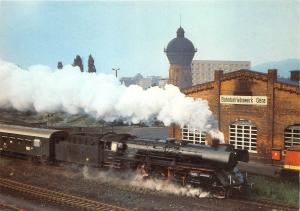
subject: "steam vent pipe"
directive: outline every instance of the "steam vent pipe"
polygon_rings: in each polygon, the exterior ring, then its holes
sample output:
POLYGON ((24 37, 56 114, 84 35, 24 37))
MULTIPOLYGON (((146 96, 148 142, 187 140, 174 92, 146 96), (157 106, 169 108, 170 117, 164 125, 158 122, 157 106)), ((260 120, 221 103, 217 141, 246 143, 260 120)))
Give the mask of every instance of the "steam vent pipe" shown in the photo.
POLYGON ((192 82, 191 65, 195 52, 197 52, 193 44, 189 39, 185 38, 184 33, 185 33, 184 29, 180 26, 177 31, 177 37, 171 40, 168 44, 166 49, 164 50, 166 54, 170 64, 169 73, 169 83, 177 86, 180 88, 184 88, 192 86, 192 82))

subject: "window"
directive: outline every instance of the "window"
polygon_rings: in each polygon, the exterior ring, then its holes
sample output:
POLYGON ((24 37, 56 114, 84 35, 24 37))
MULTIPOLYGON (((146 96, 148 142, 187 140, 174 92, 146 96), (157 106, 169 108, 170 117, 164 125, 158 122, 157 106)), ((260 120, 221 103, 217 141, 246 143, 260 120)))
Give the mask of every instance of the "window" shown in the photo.
POLYGON ((18 144, 22 144, 23 139, 19 138, 17 138, 17 142, 18 144))
POLYGON ((17 142, 14 140, 17 140, 13 137, 9 137, 9 143, 13 144, 17 142))
POLYGON ((292 146, 295 145, 300 145, 300 124, 294 124, 296 125, 292 125, 286 128, 284 132, 284 145, 285 149, 287 149, 292 146))
POLYGON ((190 143, 196 144, 200 144, 205 145, 206 143, 205 139, 206 137, 206 133, 194 128, 187 126, 186 126, 182 128, 182 140, 184 140, 190 143))
POLYGON ((255 125, 249 121, 245 120, 240 120, 242 121, 237 121, 230 125, 229 130, 229 135, 230 139, 229 143, 235 147, 235 149, 245 149, 253 153, 257 153, 256 143, 257 133, 257 129, 255 125))
POLYGON ((33 142, 33 146, 36 147, 40 147, 41 143, 40 139, 34 139, 33 142))
POLYGON ((107 150, 111 150, 111 142, 105 142, 105 147, 103 147, 107 150))
POLYGON ((7 136, 2 136, 2 141, 5 142, 9 139, 8 138, 7 136))
POLYGON ((27 139, 25 139, 25 145, 27 146, 31 146, 31 140, 27 139))

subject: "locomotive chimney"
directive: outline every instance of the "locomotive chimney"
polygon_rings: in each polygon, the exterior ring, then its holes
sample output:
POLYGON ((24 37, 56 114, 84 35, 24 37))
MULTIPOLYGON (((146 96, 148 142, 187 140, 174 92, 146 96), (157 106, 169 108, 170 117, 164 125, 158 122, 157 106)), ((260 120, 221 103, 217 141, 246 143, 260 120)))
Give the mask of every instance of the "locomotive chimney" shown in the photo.
POLYGON ((212 138, 211 143, 212 147, 216 147, 221 143, 220 140, 221 139, 216 138, 212 138))

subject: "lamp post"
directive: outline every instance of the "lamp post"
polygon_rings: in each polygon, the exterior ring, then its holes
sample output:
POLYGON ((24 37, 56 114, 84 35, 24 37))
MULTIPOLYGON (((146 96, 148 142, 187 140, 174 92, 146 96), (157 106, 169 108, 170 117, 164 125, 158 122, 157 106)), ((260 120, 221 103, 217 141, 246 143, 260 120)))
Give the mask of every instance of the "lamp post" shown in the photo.
POLYGON ((116 79, 118 76, 118 70, 120 70, 120 68, 112 68, 112 70, 116 72, 115 73, 116 79))

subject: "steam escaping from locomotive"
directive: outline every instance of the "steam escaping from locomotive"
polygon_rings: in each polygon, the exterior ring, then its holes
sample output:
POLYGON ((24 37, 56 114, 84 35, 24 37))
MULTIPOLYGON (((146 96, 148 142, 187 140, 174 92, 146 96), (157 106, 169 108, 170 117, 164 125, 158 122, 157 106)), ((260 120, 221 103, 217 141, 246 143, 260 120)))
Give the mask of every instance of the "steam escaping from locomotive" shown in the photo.
POLYGON ((182 196, 195 197, 202 198, 209 197, 209 192, 205 191, 198 187, 198 188, 191 187, 190 185, 184 186, 179 185, 171 182, 167 180, 161 180, 153 178, 145 180, 142 178, 137 176, 134 172, 130 171, 125 172, 107 171, 98 171, 91 169, 86 166, 82 168, 82 172, 84 179, 97 181, 101 183, 108 183, 114 185, 121 186, 119 185, 126 186, 131 186, 136 187, 142 189, 146 189, 159 192, 163 192, 176 195, 182 196))
POLYGON ((1 92, 0 99, 0 108, 13 108, 20 111, 53 112, 66 112, 70 114, 76 114, 83 113, 88 114, 98 119, 103 119, 107 121, 113 121, 117 119, 121 119, 128 122, 134 123, 151 121, 154 117, 168 126, 174 123, 182 126, 189 125, 202 131, 212 131, 212 135, 222 139, 222 135, 218 132, 216 122, 206 100, 194 99, 190 97, 186 97, 176 86, 170 85, 166 85, 164 89, 154 87, 144 90, 139 86, 135 85, 127 87, 119 82, 113 75, 80 72, 79 68, 68 65, 61 70, 52 70, 46 66, 38 65, 30 67, 26 70, 21 68, 16 65, 0 59, 0 88, 1 92))

